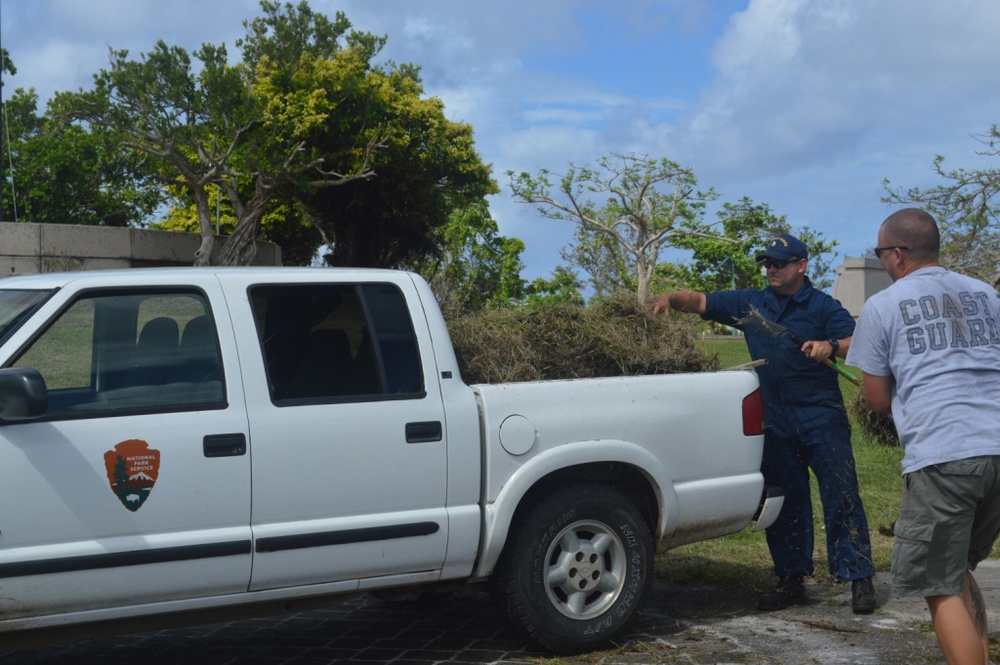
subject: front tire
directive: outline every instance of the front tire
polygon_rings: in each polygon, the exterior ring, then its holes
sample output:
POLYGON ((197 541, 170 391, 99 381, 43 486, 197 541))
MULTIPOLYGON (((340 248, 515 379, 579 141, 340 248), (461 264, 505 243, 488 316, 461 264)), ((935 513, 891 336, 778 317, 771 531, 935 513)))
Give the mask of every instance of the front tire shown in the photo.
POLYGON ((582 484, 562 489, 543 499, 538 506, 517 518, 511 526, 511 535, 490 582, 491 594, 498 611, 509 624, 533 644, 552 652, 568 654, 591 650, 607 645, 625 630, 641 608, 652 582, 654 553, 649 528, 635 507, 619 493, 602 485, 582 484))

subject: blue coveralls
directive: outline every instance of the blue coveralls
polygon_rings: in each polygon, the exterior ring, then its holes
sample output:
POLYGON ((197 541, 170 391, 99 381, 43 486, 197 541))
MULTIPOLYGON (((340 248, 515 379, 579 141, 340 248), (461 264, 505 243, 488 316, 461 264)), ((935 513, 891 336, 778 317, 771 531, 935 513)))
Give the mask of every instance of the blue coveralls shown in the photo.
POLYGON ((838 373, 810 359, 785 335, 775 336, 754 327, 737 325, 735 320, 748 316, 752 305, 766 318, 791 331, 801 342, 851 337, 855 323, 850 314, 834 298, 813 288, 809 279, 793 296, 779 297, 771 288, 707 293, 707 310, 702 317, 742 329, 753 360, 767 358, 767 364, 757 368, 765 404, 765 437, 762 471, 766 484, 783 487, 785 500, 777 521, 765 531, 776 574, 781 578, 813 575, 813 522, 809 483, 809 468, 815 473, 824 513, 829 569, 832 579, 843 582, 874 576, 868 525, 859 493, 855 464, 850 442, 850 427, 839 386, 838 373))

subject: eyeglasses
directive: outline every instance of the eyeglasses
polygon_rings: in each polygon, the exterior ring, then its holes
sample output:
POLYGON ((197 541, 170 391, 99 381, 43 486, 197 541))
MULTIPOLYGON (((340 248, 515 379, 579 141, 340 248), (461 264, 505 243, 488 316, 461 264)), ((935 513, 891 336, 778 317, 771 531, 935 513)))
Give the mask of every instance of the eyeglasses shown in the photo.
POLYGON ((767 270, 773 267, 779 270, 783 269, 790 263, 796 263, 802 260, 801 259, 777 260, 768 258, 764 258, 761 262, 767 270))
POLYGON ((883 252, 888 251, 894 249, 909 250, 910 248, 906 246, 887 246, 885 247, 877 247, 873 250, 876 257, 880 259, 883 252))

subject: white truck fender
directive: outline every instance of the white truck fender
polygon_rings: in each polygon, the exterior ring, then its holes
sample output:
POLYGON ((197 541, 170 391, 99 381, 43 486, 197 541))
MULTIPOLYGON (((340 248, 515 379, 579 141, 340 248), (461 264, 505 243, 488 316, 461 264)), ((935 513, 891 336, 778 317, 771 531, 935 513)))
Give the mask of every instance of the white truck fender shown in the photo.
POLYGON ((637 468, 648 480, 658 502, 658 523, 654 526, 654 543, 658 543, 673 530, 673 516, 677 515, 677 499, 671 478, 659 459, 644 447, 626 441, 602 439, 569 443, 544 451, 526 462, 511 475, 494 501, 484 501, 482 553, 474 571, 474 577, 485 577, 492 573, 507 539, 514 513, 529 490, 545 477, 553 473, 592 463, 617 463, 637 468))

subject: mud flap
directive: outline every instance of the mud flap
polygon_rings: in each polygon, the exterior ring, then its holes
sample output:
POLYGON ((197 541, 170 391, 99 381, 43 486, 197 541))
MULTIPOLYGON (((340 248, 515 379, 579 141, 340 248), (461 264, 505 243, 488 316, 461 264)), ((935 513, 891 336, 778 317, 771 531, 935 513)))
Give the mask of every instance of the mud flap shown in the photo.
POLYGON ((756 523, 752 531, 757 532, 765 529, 772 524, 777 519, 784 501, 784 493, 782 488, 774 486, 768 486, 764 488, 761 500, 753 520, 756 523))

